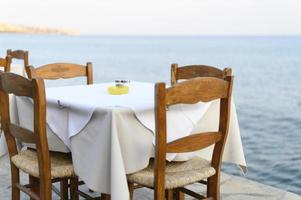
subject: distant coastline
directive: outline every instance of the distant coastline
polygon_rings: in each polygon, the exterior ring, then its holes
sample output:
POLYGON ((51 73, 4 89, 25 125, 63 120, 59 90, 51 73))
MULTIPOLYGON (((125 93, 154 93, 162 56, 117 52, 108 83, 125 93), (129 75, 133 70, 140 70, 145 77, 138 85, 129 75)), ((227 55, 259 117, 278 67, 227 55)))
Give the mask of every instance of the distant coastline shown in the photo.
POLYGON ((0 23, 0 33, 10 33, 29 34, 45 34, 64 35, 79 35, 79 33, 75 31, 60 29, 49 28, 41 27, 35 27, 19 25, 16 25, 4 23, 0 23))

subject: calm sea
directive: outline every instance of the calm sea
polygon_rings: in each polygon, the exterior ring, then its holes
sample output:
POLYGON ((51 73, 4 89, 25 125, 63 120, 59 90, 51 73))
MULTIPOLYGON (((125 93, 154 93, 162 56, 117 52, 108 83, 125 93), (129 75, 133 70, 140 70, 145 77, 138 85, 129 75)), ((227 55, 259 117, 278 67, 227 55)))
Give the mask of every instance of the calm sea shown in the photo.
MULTIPOLYGON (((170 64, 177 61, 180 65, 189 64, 205 64, 224 67, 229 66, 234 69, 235 81, 234 93, 240 125, 243 144, 249 170, 247 177, 251 179, 297 193, 301 195, 301 37, 179 37, 109 36, 55 36, 9 35, 0 35, 0 55, 4 56, 6 49, 26 49, 30 51, 30 63, 35 66, 58 61, 65 62, 85 63, 87 61, 93 62, 94 66, 95 82, 111 81, 120 78, 141 81, 164 81, 169 82, 170 72, 170 64)), ((241 174, 235 166, 228 165, 223 168, 230 173, 241 174)))

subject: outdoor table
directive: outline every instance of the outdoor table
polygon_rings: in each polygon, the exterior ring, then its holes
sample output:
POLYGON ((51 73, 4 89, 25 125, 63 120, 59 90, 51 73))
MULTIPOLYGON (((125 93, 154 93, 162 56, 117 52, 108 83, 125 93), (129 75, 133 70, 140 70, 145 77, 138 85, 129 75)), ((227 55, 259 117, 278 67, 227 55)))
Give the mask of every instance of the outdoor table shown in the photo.
MULTIPOLYGON (((86 184, 92 190, 103 193, 111 194, 112 200, 128 199, 129 195, 126 175, 141 170, 147 166, 150 158, 154 156, 154 83, 131 82, 129 94, 121 95, 109 95, 106 89, 114 83, 46 88, 47 114, 47 136, 50 150, 66 152, 71 150, 75 172, 86 184)), ((171 141, 198 132, 213 131, 218 130, 219 100, 207 103, 199 103, 195 105, 180 105, 176 107, 171 106, 167 112, 167 140, 171 141)), ((244 168, 246 164, 243 151, 234 102, 231 109, 229 133, 224 152, 223 161, 237 164, 244 168)), ((24 97, 16 97, 20 125, 32 131, 33 125, 33 106, 32 101, 24 97)), ((167 160, 182 161, 197 155, 210 160, 213 148, 212 146, 197 152, 181 154, 167 154, 167 160)))

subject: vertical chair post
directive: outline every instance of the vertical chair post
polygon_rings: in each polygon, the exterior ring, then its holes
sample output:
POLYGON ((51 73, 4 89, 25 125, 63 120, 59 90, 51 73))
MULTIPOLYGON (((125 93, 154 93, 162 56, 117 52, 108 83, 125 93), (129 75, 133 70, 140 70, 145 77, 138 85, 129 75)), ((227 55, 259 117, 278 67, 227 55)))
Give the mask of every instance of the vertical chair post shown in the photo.
POLYGON ((87 83, 88 85, 93 84, 93 69, 92 64, 93 63, 89 62, 88 61, 86 69, 87 83))
POLYGON ((155 154, 154 183, 154 199, 157 200, 164 200, 165 198, 165 182, 166 148, 166 122, 165 91, 165 83, 157 83, 155 86, 155 108, 156 128, 156 133, 155 138, 156 136, 155 154))
POLYGON ((66 178, 60 181, 60 196, 61 200, 68 200, 68 179, 66 178))
POLYGON ((184 193, 180 191, 182 190, 179 189, 175 189, 175 200, 184 200, 185 198, 184 197, 184 193))
POLYGON ((178 64, 177 63, 173 63, 171 66, 171 85, 173 85, 177 83, 177 74, 178 64))
POLYGON ((72 177, 74 178, 70 178, 70 199, 73 200, 78 200, 79 198, 77 191, 78 191, 78 182, 79 182, 77 177, 72 177))
POLYGON ((134 187, 134 183, 128 182, 128 186, 129 190, 130 200, 134 199, 133 198, 134 187))
POLYGON ((165 191, 166 195, 165 193, 166 197, 166 200, 173 200, 174 192, 172 189, 169 189, 165 191))
MULTIPOLYGON (((40 191, 39 184, 39 179, 30 175, 29 176, 29 183, 35 185, 36 185, 33 189, 32 187, 32 191, 36 194, 39 195, 40 191)), ((33 200, 35 199, 31 198, 29 199, 33 200)))
POLYGON ((20 200, 20 191, 16 186, 18 183, 19 185, 20 179, 19 170, 11 161, 11 186, 12 196, 12 200, 20 200))

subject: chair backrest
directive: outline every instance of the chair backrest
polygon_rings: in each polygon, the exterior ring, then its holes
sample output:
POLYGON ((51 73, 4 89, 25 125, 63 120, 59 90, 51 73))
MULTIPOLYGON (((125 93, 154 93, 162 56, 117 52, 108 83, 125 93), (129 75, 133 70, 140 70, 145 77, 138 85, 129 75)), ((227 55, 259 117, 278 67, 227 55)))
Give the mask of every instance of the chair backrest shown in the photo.
MULTIPOLYGON (((165 88, 165 83, 157 83, 155 86, 155 111, 156 133, 155 162, 155 187, 158 187, 164 185, 164 177, 166 157, 166 153, 179 153, 195 151, 209 146, 215 144, 215 145, 212 157, 212 165, 218 172, 220 169, 222 156, 225 143, 228 133, 232 88, 233 80, 233 76, 226 76, 224 80, 222 79, 211 77, 201 77, 195 78, 176 84, 169 88, 165 88), (216 99, 220 99, 220 105, 219 128, 216 132, 196 133, 169 143, 166 140, 167 128, 166 119, 166 107, 178 104, 193 104, 200 101, 205 102, 211 101, 216 99)), ((160 191, 160 188, 155 189, 160 191)))
POLYGON ((13 60, 14 59, 19 59, 24 61, 24 67, 28 65, 29 65, 29 55, 28 51, 22 50, 15 50, 13 51, 10 49, 7 50, 7 55, 11 56, 13 60))
POLYGON ((172 85, 178 82, 178 80, 185 79, 189 79, 199 77, 213 77, 223 79, 227 76, 231 76, 232 74, 232 69, 230 68, 225 68, 222 70, 218 68, 212 66, 204 65, 188 65, 179 67, 178 64, 175 63, 171 65, 171 85, 172 85))
POLYGON ((16 138, 18 141, 37 145, 36 146, 38 158, 40 179, 44 184, 45 180, 51 180, 50 164, 48 144, 46 134, 46 115, 45 94, 44 81, 41 79, 35 79, 29 80, 21 76, 11 73, 5 73, 1 72, 0 75, 0 101, 1 123, 2 128, 4 132, 7 143, 10 158, 18 153, 18 147, 17 149, 16 138), (24 96, 32 99, 34 107, 34 124, 33 131, 26 129, 15 124, 11 122, 10 118, 9 103, 9 94, 13 94, 17 96, 24 96))
POLYGON ((11 68, 11 58, 12 60, 11 56, 7 56, 4 58, 0 58, 0 67, 3 67, 5 72, 10 72, 11 68))
POLYGON ((40 78, 48 80, 64 79, 79 77, 86 77, 87 79, 87 84, 93 84, 93 78, 92 63, 89 62, 85 65, 74 64, 68 63, 54 63, 41 66, 37 68, 35 68, 31 66, 26 66, 26 72, 28 76, 30 79, 35 78, 40 78))

